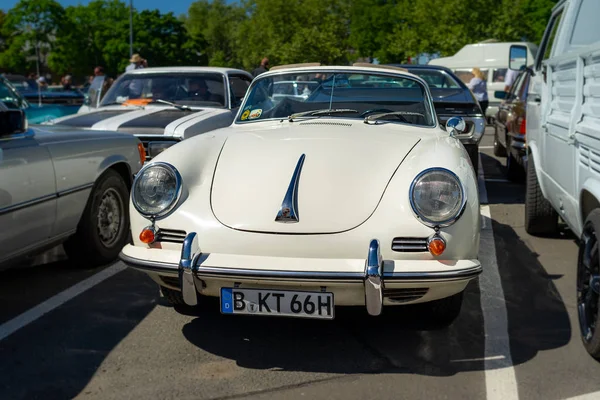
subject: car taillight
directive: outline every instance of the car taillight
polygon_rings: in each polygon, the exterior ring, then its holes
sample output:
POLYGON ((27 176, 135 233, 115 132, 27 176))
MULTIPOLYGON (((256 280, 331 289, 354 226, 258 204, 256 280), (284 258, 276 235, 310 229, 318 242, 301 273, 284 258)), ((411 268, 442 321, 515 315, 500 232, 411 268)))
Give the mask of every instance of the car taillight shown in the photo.
POLYGON ((141 165, 143 166, 146 157, 145 152, 145 150, 143 144, 140 142, 137 147, 138 147, 138 152, 140 160, 141 165))
POLYGON ((526 120, 527 119, 523 118, 521 120, 519 131, 520 134, 525 135, 526 133, 526 120))

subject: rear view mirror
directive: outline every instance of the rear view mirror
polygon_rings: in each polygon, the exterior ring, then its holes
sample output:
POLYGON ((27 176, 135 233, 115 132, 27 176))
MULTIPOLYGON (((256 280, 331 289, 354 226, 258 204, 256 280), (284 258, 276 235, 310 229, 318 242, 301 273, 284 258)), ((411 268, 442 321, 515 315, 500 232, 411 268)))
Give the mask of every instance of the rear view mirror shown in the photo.
POLYGON ((527 67, 527 47, 520 45, 511 45, 509 53, 509 69, 519 71, 523 67, 527 67))
POLYGON ((498 99, 505 99, 506 97, 506 92, 504 91, 495 91, 494 93, 494 97, 498 99))
POLYGON ((10 109, 6 107, 3 103, 0 103, 0 136, 13 134, 25 132, 28 127, 27 120, 24 111, 19 109, 10 109))

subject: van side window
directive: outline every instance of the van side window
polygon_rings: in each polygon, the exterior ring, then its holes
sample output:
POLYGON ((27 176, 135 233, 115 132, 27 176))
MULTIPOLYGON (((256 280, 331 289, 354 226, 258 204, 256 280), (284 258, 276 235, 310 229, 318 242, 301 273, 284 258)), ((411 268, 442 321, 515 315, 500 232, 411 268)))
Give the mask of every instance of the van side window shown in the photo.
POLYGON ((555 41, 556 36, 561 19, 563 10, 562 10, 550 18, 548 29, 550 29, 550 33, 548 37, 544 36, 538 50, 538 58, 536 62, 535 68, 538 69, 541 67, 542 61, 547 60, 551 56, 555 41), (539 56, 542 55, 542 57, 539 56))
POLYGON ((588 45, 600 41, 600 26, 598 23, 598 18, 600 15, 600 1, 596 0, 583 0, 580 5, 574 26, 573 32, 569 42, 569 46, 568 50, 573 50, 573 47, 588 45))
POLYGON ((493 83, 500 82, 504 82, 507 70, 506 68, 495 68, 491 71, 493 71, 493 75, 492 80, 493 83))

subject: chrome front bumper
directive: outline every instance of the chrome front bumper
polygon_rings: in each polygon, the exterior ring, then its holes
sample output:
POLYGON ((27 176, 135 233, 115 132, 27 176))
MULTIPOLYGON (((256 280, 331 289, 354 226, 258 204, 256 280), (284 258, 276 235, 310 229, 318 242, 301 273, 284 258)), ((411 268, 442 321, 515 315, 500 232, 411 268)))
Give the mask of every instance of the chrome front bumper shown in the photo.
MULTIPOLYGON (((197 287, 200 281, 195 278, 210 277, 230 277, 234 279, 278 280, 295 281, 315 281, 319 282, 331 280, 353 282, 361 282, 364 287, 365 304, 367 311, 370 315, 377 316, 382 313, 385 281, 395 282, 410 281, 464 281, 472 279, 479 275, 482 271, 481 265, 457 271, 441 271, 428 273, 422 272, 404 272, 384 273, 384 261, 381 255, 380 244, 377 239, 371 240, 369 245, 363 273, 348 272, 344 273, 336 272, 309 272, 287 271, 252 270, 203 266, 201 261, 203 254, 199 252, 194 254, 195 249, 199 249, 197 234, 193 232, 187 235, 182 246, 181 256, 178 267, 179 282, 183 298, 186 304, 193 306, 198 305, 198 294, 203 289, 197 287)), ((121 253, 121 259, 133 268, 142 266, 121 253)))

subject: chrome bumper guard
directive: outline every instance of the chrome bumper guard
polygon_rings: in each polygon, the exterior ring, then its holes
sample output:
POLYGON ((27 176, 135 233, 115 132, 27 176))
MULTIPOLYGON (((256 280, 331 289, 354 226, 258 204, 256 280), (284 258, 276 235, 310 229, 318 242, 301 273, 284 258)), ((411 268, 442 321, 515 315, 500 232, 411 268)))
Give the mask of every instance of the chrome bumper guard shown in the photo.
MULTIPOLYGON (((365 267, 364 274, 357 274, 356 278, 363 281, 365 292, 365 301, 367 312, 373 316, 377 316, 381 314, 383 305, 383 292, 384 288, 383 269, 383 262, 380 249, 380 242, 374 238, 370 243, 365 263, 365 267)), ((195 281, 194 276, 201 272, 198 261, 202 253, 194 253, 194 249, 199 249, 198 245, 197 234, 195 232, 187 234, 183 244, 178 270, 183 299, 187 305, 194 306, 198 304, 198 294, 195 281)))

